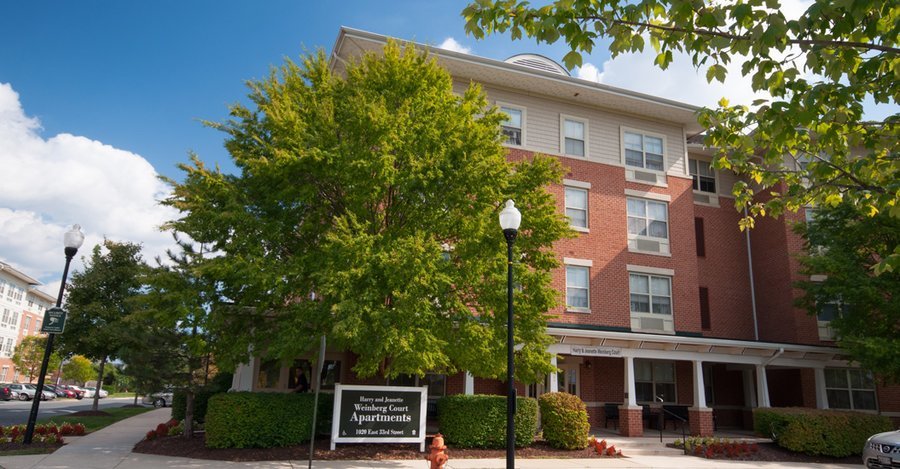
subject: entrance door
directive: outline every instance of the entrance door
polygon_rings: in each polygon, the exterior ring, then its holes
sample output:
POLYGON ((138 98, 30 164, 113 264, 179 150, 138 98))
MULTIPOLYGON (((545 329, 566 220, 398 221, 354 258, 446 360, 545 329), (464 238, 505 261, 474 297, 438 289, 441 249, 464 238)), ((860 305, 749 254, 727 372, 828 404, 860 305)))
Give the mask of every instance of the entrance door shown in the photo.
POLYGON ((559 391, 575 395, 580 397, 580 380, 579 371, 580 367, 578 363, 569 363, 567 364, 559 364, 558 367, 560 370, 558 374, 558 383, 559 391))

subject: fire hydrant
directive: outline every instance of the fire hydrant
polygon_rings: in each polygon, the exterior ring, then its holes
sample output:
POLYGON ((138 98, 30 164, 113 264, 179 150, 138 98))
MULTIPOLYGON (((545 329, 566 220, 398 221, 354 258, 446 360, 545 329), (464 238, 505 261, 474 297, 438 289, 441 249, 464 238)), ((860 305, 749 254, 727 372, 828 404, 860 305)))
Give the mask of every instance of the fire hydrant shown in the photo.
POLYGON ((430 453, 424 458, 430 462, 430 469, 443 469, 446 462, 448 461, 449 457, 445 451, 447 447, 444 444, 444 440, 442 435, 438 432, 434 437, 430 446, 429 445, 430 453))

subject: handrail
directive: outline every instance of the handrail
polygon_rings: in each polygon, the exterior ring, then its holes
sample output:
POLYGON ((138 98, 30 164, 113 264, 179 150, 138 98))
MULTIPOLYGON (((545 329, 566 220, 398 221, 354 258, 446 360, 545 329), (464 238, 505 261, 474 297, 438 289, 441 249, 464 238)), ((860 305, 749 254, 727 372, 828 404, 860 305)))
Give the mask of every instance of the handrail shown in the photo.
POLYGON ((682 432, 682 441, 686 441, 686 436, 684 427, 684 423, 690 422, 688 420, 668 410, 661 406, 658 408, 662 411, 659 415, 660 422, 658 422, 660 442, 664 441, 663 440, 662 434, 665 423, 665 414, 668 414, 682 422, 681 428, 682 432))

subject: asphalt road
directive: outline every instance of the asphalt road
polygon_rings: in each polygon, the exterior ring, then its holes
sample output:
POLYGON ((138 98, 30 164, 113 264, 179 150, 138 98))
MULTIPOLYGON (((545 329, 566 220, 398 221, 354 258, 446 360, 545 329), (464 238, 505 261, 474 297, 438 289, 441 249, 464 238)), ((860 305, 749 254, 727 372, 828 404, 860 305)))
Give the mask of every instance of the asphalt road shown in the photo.
MULTIPOLYGON (((79 411, 91 409, 93 398, 86 398, 81 400, 60 398, 49 401, 41 401, 38 419, 42 418, 69 414, 79 411)), ((16 400, 4 401, 0 400, 0 425, 26 424, 32 405, 32 401, 20 401, 16 400)), ((100 409, 111 407, 119 407, 133 403, 134 397, 127 398, 106 398, 98 400, 100 409)))

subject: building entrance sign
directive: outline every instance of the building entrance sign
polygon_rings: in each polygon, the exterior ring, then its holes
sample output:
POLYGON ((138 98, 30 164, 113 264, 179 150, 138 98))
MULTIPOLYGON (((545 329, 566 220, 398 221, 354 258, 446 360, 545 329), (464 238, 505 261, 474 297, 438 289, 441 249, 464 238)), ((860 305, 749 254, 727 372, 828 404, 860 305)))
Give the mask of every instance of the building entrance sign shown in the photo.
POLYGON ((420 443, 420 451, 425 451, 425 434, 427 403, 427 387, 371 386, 336 384, 332 427, 331 450, 335 449, 337 443, 420 443))
POLYGON ((622 357, 622 349, 614 347, 585 346, 577 345, 572 345, 570 354, 577 356, 608 357, 622 357))

